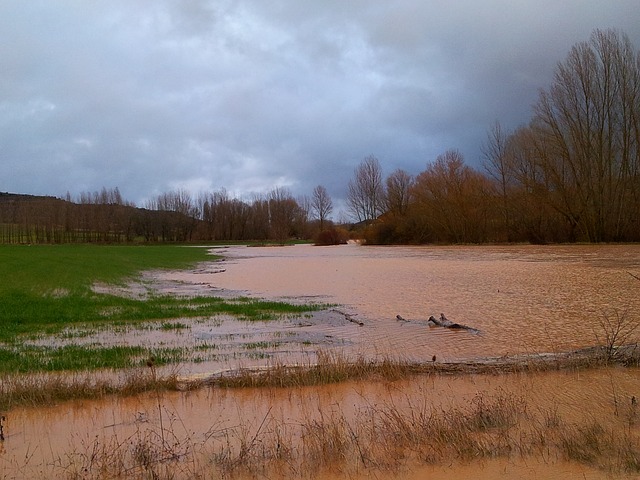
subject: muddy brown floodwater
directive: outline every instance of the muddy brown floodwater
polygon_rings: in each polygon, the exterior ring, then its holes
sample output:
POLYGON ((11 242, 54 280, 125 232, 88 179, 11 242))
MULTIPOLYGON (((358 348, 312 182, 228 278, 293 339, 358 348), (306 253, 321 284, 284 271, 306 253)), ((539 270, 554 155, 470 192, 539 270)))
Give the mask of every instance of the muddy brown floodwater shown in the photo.
MULTIPOLYGON (((259 336, 265 334, 281 338, 284 331, 304 332, 295 347, 278 346, 266 357, 225 357, 224 361, 185 366, 184 375, 203 375, 239 365, 272 365, 274 361, 295 361, 312 356, 316 349, 334 350, 347 355, 384 356, 419 361, 459 361, 509 355, 565 351, 595 344, 600 321, 622 315, 640 319, 640 283, 629 274, 640 275, 640 246, 366 247, 352 244, 338 247, 233 247, 215 250, 226 259, 191 271, 152 273, 158 289, 166 292, 244 295, 264 298, 331 303, 342 313, 316 319, 247 326, 222 319, 188 331, 187 335, 259 336), (478 333, 427 326, 427 317, 443 312, 451 320, 476 328, 478 333), (303 338, 314 339, 305 351, 303 338), (359 322, 344 321, 343 313, 359 322), (408 321, 397 321, 397 313, 408 321)), ((373 414, 391 407, 407 413, 421 407, 440 412, 471 404, 477 396, 524 399, 532 419, 536 412, 555 412, 564 424, 629 419, 625 428, 638 430, 630 398, 640 398, 640 375, 637 369, 601 368, 586 371, 453 376, 426 375, 400 381, 354 382, 319 387, 227 390, 207 387, 193 392, 153 393, 127 398, 113 397, 98 401, 80 401, 40 408, 18 408, 6 413, 5 441, 0 444, 0 478, 93 478, 105 463, 117 461, 109 452, 132 452, 145 459, 141 446, 161 442, 171 443, 177 462, 183 462, 175 478, 189 478, 196 472, 213 472, 209 460, 225 446, 238 446, 264 435, 282 436, 282 444, 299 444, 301 425, 338 415, 364 425, 373 414)), ((375 478, 508 479, 621 478, 621 474, 572 462, 551 452, 530 456, 514 452, 506 457, 431 465, 417 464, 408 469, 378 473, 375 478)), ((306 478, 367 478, 368 472, 348 469, 348 463, 341 471, 306 478)))
POLYGON ((217 274, 174 272, 163 274, 164 279, 218 287, 257 297, 299 299, 340 304, 342 309, 356 316, 365 326, 356 329, 352 324, 326 330, 334 338, 342 339, 349 349, 369 354, 401 355, 410 360, 428 360, 434 355, 443 360, 476 359, 480 357, 562 351, 594 344, 598 321, 606 317, 640 315, 639 282, 628 273, 640 273, 640 246, 585 246, 367 247, 351 244, 338 247, 317 247, 306 245, 261 248, 237 247, 220 250, 227 258, 220 266, 226 271, 217 274), (480 334, 429 327, 425 323, 429 316, 442 314, 453 321, 479 329, 480 334), (411 322, 398 322, 395 316, 399 314, 411 322))

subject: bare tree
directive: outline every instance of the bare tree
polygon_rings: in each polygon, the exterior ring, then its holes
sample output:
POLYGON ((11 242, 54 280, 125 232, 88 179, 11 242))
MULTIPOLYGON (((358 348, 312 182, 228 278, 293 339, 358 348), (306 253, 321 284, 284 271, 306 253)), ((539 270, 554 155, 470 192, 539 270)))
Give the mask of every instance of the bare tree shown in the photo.
POLYGON ((270 230, 270 214, 269 201, 263 197, 265 196, 255 194, 252 198, 249 223, 249 229, 251 233, 250 237, 257 239, 265 239, 269 238, 270 230))
POLYGON ((182 189, 175 191, 162 193, 155 198, 146 203, 147 208, 157 210, 163 214, 158 216, 160 217, 159 227, 163 241, 183 241, 191 239, 200 215, 199 207, 193 199, 188 191, 182 189))
POLYGON ((551 89, 542 92, 536 105, 533 123, 536 131, 543 171, 555 195, 551 198, 555 207, 576 224, 586 239, 595 242, 621 239, 635 223, 639 212, 638 199, 638 175, 640 171, 640 60, 628 37, 613 30, 596 30, 589 41, 578 43, 572 48, 565 61, 558 65, 551 89))
POLYGON ((271 237, 278 241, 283 242, 289 238, 294 232, 296 223, 299 219, 300 215, 300 208, 288 189, 280 187, 275 187, 268 195, 269 222, 271 237))
POLYGON ((386 207, 388 211, 398 215, 404 215, 407 211, 410 201, 410 190, 413 183, 413 177, 405 171, 401 169, 396 169, 386 180, 386 207))
POLYGON ((508 137, 508 144, 506 148, 508 159, 501 165, 511 172, 507 175, 514 181, 514 187, 508 190, 508 204, 511 226, 518 236, 515 240, 524 239, 536 244, 544 244, 550 240, 561 241, 567 241, 574 237, 572 223, 561 215, 550 199, 552 192, 542 168, 542 158, 537 139, 535 129, 528 127, 520 127, 508 137))
POLYGON ((198 208, 191 195, 187 190, 181 189, 178 190, 164 193, 159 195, 157 199, 157 209, 159 210, 176 212, 186 216, 194 217, 195 218, 199 216, 198 208))
POLYGON ((348 183, 347 204, 352 215, 360 222, 373 220, 383 213, 385 195, 380 164, 377 158, 373 156, 367 156, 355 170, 355 177, 348 183))
POLYGON ((511 147, 512 143, 510 140, 511 136, 504 131, 498 121, 491 128, 488 134, 487 143, 482 147, 482 151, 484 159, 483 165, 485 170, 494 181, 497 189, 500 200, 500 208, 507 237, 506 240, 512 241, 514 230, 512 223, 514 205, 511 200, 512 194, 516 184, 514 176, 514 169, 513 162, 514 158, 511 147))
POLYGON ((319 185, 314 188, 311 200, 311 208, 315 216, 319 221, 320 232, 324 230, 324 223, 333 210, 333 205, 332 200, 324 186, 319 185))

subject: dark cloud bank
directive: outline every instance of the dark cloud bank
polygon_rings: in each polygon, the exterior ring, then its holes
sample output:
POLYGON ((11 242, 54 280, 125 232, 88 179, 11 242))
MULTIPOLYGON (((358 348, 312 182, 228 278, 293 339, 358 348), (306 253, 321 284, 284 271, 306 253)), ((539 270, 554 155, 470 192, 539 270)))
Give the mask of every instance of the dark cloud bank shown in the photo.
POLYGON ((284 186, 295 195, 310 194, 314 186, 322 183, 339 204, 356 165, 371 153, 380 159, 385 175, 400 167, 415 175, 444 150, 457 147, 471 166, 480 166, 482 144, 491 125, 497 120, 510 129, 528 121, 539 90, 550 85, 556 64, 564 59, 573 44, 587 39, 595 28, 615 28, 625 32, 636 46, 640 45, 640 13, 636 0, 605 1, 422 1, 374 2, 362 0, 310 2, 294 0, 271 1, 82 1, 9 1, 0 3, 0 191, 56 195, 118 187, 125 198, 140 204, 159 193, 184 188, 195 194, 224 188, 241 199, 284 186))

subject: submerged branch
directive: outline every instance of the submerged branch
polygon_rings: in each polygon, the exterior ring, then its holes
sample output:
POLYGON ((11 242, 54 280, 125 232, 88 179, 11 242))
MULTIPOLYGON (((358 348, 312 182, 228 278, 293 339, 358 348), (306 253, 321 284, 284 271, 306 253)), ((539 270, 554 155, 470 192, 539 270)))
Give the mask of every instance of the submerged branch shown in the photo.
MULTIPOLYGON (((451 329, 460 329, 469 331, 475 333, 480 333, 479 330, 472 327, 466 325, 453 322, 447 319, 442 312, 439 319, 433 316, 430 316, 426 323, 429 324, 451 329)), ((406 319, 400 315, 396 315, 396 320, 403 322, 408 323, 411 321, 406 319)))

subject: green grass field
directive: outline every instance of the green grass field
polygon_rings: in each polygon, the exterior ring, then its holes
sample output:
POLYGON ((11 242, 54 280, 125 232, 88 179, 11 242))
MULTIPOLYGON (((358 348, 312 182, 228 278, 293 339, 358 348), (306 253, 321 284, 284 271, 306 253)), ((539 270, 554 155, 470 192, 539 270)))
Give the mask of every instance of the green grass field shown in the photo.
POLYGON ((180 268, 189 266, 202 261, 216 258, 207 254, 206 248, 166 246, 43 245, 32 246, 16 245, 0 245, 0 272, 2 279, 0 286, 0 296, 12 290, 45 292, 59 288, 75 291, 87 291, 91 284, 95 282, 118 283, 129 277, 135 276, 142 270, 158 268, 180 268))
POLYGON ((217 258, 208 254, 206 248, 174 246, 110 246, 76 245, 44 246, 0 246, 0 373, 76 370, 104 368, 121 368, 143 364, 145 356, 153 355, 159 359, 171 358, 177 362, 181 359, 155 351, 138 347, 74 346, 61 347, 24 345, 25 340, 59 333, 71 327, 107 329, 114 325, 132 325, 149 321, 159 321, 158 329, 170 319, 203 317, 219 314, 229 314, 245 320, 265 320, 288 314, 298 314, 319 308, 319 306, 304 306, 244 298, 226 299, 205 296, 190 298, 179 298, 167 296, 152 296, 142 299, 95 293, 90 287, 97 282, 118 285, 135 280, 143 270, 188 268, 200 262, 217 258))

